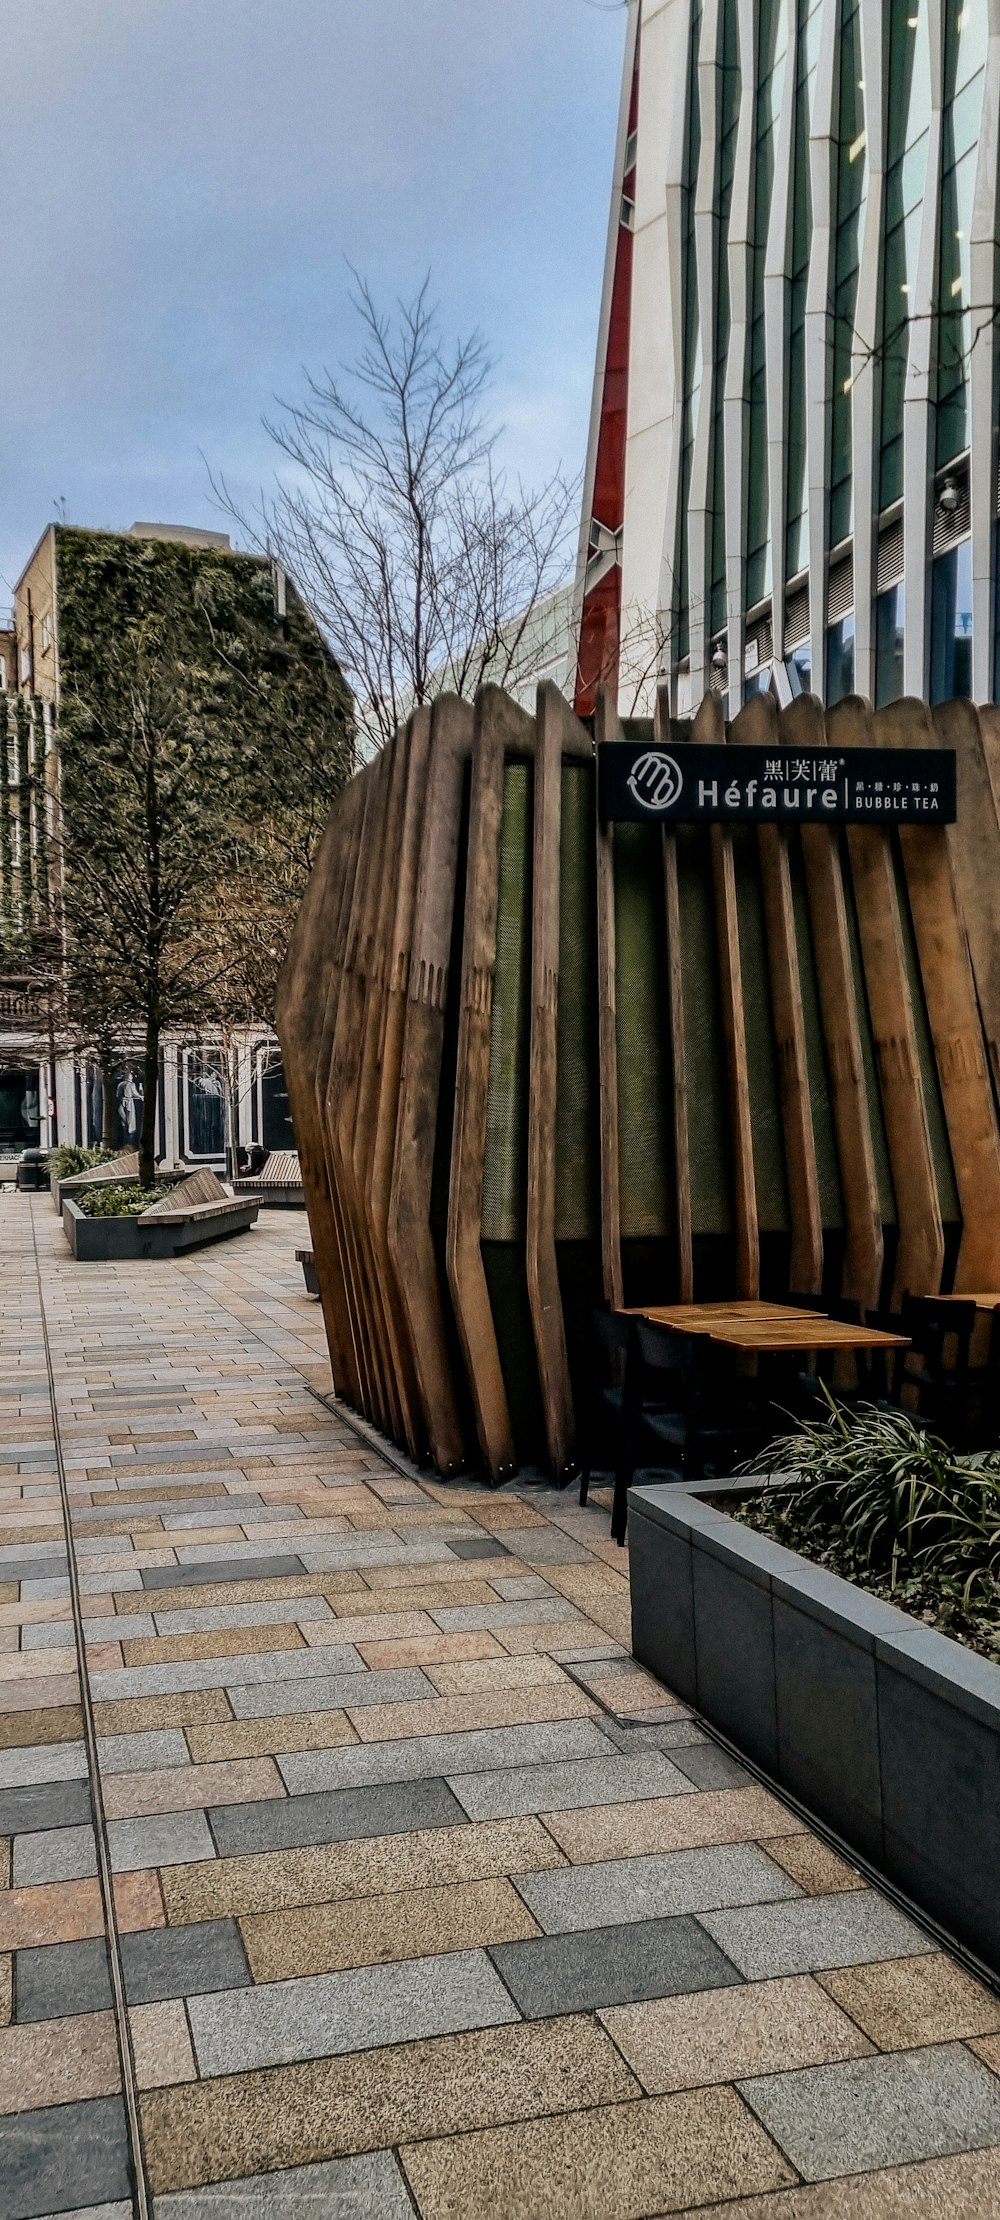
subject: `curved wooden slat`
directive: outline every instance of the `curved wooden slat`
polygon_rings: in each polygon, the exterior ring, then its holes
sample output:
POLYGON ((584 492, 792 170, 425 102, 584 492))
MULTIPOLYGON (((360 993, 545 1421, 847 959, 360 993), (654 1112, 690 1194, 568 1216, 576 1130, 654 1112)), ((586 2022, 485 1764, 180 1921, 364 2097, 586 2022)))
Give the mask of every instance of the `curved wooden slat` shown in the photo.
MULTIPOLYGON (((944 827, 902 825, 899 838, 962 1219, 962 1230, 955 1272, 955 1290, 1000 1287, 1000 1139, 973 976, 955 888, 947 833, 944 827)), ((936 736, 930 712, 918 701, 901 701, 875 713, 874 727, 877 744, 910 748, 934 744, 936 736)))
MULTIPOLYGON (((856 823, 846 828, 869 1008, 876 1050, 885 1126, 898 1212, 899 1234, 894 1280, 894 1301, 905 1291, 929 1295, 939 1292, 944 1258, 944 1237, 897 900, 890 835, 878 828, 856 823)), ((825 714, 828 751, 873 745, 872 714, 866 703, 852 696, 825 714)))
MULTIPOLYGON (((598 988, 598 1063, 599 1067, 601 1236, 603 1290, 606 1303, 619 1308, 623 1302, 616 1011, 616 937, 614 867, 614 826, 602 824, 598 810, 596 838, 596 916, 598 988)), ((595 735, 598 746, 622 738, 622 728, 613 695, 607 687, 599 687, 596 698, 595 735)))
POLYGON ((369 1416, 388 1433, 400 1422, 398 1404, 389 1375, 372 1286, 348 1146, 357 1086, 364 1007, 366 942, 382 852, 386 790, 392 762, 391 746, 372 764, 353 893, 348 914, 340 985, 326 1077, 323 1110, 331 1171, 340 1207, 345 1250, 353 1290, 359 1347, 370 1400, 369 1416))
POLYGON ((498 882, 506 752, 534 753, 534 722, 497 688, 485 687, 476 698, 455 1107, 448 1208, 447 1270, 484 1465, 494 1484, 511 1475, 517 1463, 506 1389, 482 1255, 483 1198, 494 991, 497 957, 498 882))
MULTIPOLYGON (((736 1236, 736 1274, 739 1293, 750 1300, 758 1296, 760 1280, 759 1247, 740 946, 732 836, 725 826, 713 823, 710 836, 715 900, 723 1033, 726 1048, 733 1155, 732 1169, 736 1236)), ((694 743, 723 744, 727 735, 718 696, 706 695, 693 721, 691 736, 694 743)))
POLYGON ((978 710, 963 700, 936 705, 931 711, 928 744, 954 748, 957 760, 958 822, 945 833, 972 965, 980 1015, 995 1086, 1000 1090, 1000 933, 997 928, 998 888, 1000 884, 1000 815, 987 760, 984 725, 999 716, 995 710, 978 710))
MULTIPOLYGON (((764 902, 773 1025, 775 1034, 791 1225, 790 1280, 795 1291, 819 1292, 823 1275, 823 1235, 795 923, 786 833, 775 825, 758 825, 758 846, 764 902)), ((752 697, 730 726, 729 741, 773 748, 778 738, 776 708, 771 696, 752 697)))
POLYGON ((574 1462, 575 1431, 564 1321, 556 1254, 556 1195, 557 1045, 560 954, 560 841, 563 756, 588 758, 593 750, 589 736, 554 685, 546 684, 537 690, 532 898, 532 988, 528 1123, 527 1280, 550 1466, 558 1479, 574 1462))
MULTIPOLYGON (((673 1088, 673 1145, 678 1301, 690 1301, 693 1297, 693 1230, 689 1146, 687 1062, 684 1021, 681 922, 676 833, 665 824, 662 829, 662 846, 667 968, 668 1017, 673 1088)), ((658 687, 654 719, 654 736, 662 745, 670 745, 671 729, 668 689, 658 687)))
POLYGON ((407 1315, 389 1245, 389 1217, 415 907, 430 739, 431 712, 423 707, 411 719, 407 756, 405 796, 394 893, 395 897, 385 960, 385 977, 377 1093, 372 1115, 372 1139, 365 1190, 366 1208, 374 1250, 389 1293, 390 1313, 398 1343, 399 1381, 410 1452, 418 1463, 424 1458, 429 1434, 407 1315))
POLYGON ((358 1079, 352 1121, 344 1104, 340 1144, 343 1153, 350 1152, 357 1211, 362 1233, 367 1273, 387 1368, 400 1414, 403 1437, 412 1456, 419 1461, 423 1432, 419 1398, 391 1260, 370 1215, 369 1170, 375 1137, 389 958, 410 758, 410 729, 407 724, 395 735, 384 817, 383 851, 375 893, 375 919, 364 950, 366 981, 358 1079))
POLYGON ((457 1472, 468 1463, 469 1449, 461 1419, 430 1215, 438 1116, 464 781, 472 749, 473 713, 468 705, 446 695, 433 703, 424 813, 421 832, 387 1236, 407 1321, 433 1461, 441 1475, 457 1472))
MULTIPOLYGON (((828 1082, 845 1224, 843 1293, 868 1308, 878 1303, 884 1259, 884 1244, 843 884, 836 833, 822 825, 802 826, 801 839, 814 959, 827 1060, 828 1082)), ((780 714, 780 740, 804 753, 822 753, 828 744, 821 705, 812 697, 802 696, 780 714)))
POLYGON ((276 1020, 300 1165, 336 1393, 357 1406, 361 1400, 361 1384, 356 1361, 350 1307, 334 1204, 327 1174, 315 1087, 317 1044, 315 1014, 324 999, 323 990, 358 819, 363 803, 363 787, 354 779, 341 798, 324 834, 289 944, 278 985, 276 1020))

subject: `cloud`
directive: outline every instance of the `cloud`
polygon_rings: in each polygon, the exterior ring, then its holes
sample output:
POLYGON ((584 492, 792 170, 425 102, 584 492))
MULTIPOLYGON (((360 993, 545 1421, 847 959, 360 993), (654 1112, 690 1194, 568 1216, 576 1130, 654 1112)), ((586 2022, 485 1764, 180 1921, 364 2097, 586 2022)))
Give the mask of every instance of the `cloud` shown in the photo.
POLYGON ((625 17, 573 0, 280 0, 42 0, 32 0, 5 55, 5 135, 0 174, 9 250, 9 318, 0 367, 0 572, 15 576, 61 494, 72 522, 123 526, 139 515, 215 523, 199 449, 250 488, 272 467, 259 419, 275 395, 297 391, 303 367, 339 361, 352 344, 345 259, 361 265, 382 294, 410 290, 428 266, 451 326, 482 325, 501 363, 498 394, 508 467, 534 477, 583 458, 625 17))

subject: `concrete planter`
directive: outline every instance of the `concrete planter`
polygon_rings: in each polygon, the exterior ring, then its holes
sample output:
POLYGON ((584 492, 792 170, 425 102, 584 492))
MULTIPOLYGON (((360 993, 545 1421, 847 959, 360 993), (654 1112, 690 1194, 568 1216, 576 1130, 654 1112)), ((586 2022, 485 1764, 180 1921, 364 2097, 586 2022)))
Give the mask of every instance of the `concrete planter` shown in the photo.
POLYGON ((755 1482, 633 1489, 628 1502, 634 1649, 636 1657, 995 1970, 1000 1967, 1000 1670, 982 1657, 725 1515, 724 1500, 760 1492, 755 1482))
POLYGON ((256 1221, 258 1205, 254 1199, 244 1202, 238 1212, 231 1209, 216 1218, 180 1217, 176 1219, 88 1218, 69 1195, 63 1194, 62 1223, 75 1259, 89 1262, 171 1257, 179 1252, 249 1230, 256 1221))

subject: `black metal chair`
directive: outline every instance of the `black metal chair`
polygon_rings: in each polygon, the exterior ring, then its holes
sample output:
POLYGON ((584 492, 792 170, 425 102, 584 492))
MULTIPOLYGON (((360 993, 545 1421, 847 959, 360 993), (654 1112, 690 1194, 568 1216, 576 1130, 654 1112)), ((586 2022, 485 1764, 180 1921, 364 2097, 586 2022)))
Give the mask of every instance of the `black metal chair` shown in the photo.
POLYGON ((592 1343, 588 1401, 584 1424, 584 1444, 581 1456, 580 1505, 586 1505, 593 1470, 614 1469, 618 1455, 628 1351, 633 1321, 619 1312, 603 1309, 592 1312, 592 1343), (609 1452, 607 1468, 599 1462, 602 1447, 609 1452))
POLYGON ((682 1479, 703 1477, 709 1464, 715 1472, 729 1469, 738 1450, 760 1437, 760 1422, 751 1382, 739 1383, 731 1359, 704 1333, 678 1333, 637 1318, 629 1348, 612 1514, 612 1537, 622 1545, 627 1525, 627 1494, 637 1469, 664 1471, 682 1479))
MULTIPOLYGON (((855 1384, 853 1389, 834 1383, 833 1376, 837 1360, 844 1352, 818 1352, 811 1367, 802 1366, 798 1369, 792 1388, 795 1415, 812 1418, 826 1410, 825 1386, 836 1393, 838 1400, 850 1402, 869 1392, 870 1382, 865 1350, 851 1351, 855 1364, 855 1384)), ((829 1300, 810 1294, 791 1294, 788 1301, 797 1307, 813 1311, 838 1323, 860 1327, 863 1323, 862 1306, 857 1299, 841 1297, 829 1300)))
POLYGON ((944 1301, 904 1293, 896 1329, 910 1340, 910 1348, 897 1352, 892 1374, 892 1400, 901 1407, 913 1407, 903 1399, 911 1394, 918 1416, 956 1446, 964 1440, 968 1422, 970 1345, 976 1321, 976 1304, 971 1301, 944 1301))
POLYGON ((970 1423, 968 1447, 995 1451, 1000 1448, 1000 1306, 991 1313, 987 1358, 984 1366, 969 1366, 968 1383, 970 1423))

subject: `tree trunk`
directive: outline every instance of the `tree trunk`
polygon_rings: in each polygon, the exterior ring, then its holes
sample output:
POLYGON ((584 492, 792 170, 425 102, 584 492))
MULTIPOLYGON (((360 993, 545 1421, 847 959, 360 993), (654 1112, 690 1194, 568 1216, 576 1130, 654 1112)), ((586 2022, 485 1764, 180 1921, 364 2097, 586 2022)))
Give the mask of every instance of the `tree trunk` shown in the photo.
POLYGON ((229 1043, 224 1040, 222 1052, 224 1080, 226 1176, 232 1181, 238 1176, 238 1114, 239 1092, 238 1051, 229 1043))
POLYGON ((102 1043, 99 1050, 102 1093, 102 1122, 100 1144, 102 1148, 113 1150, 117 1144, 117 1133, 114 1056, 110 1043, 102 1043))
POLYGON ((159 1070, 159 1046, 160 1028, 158 1011, 150 1007, 146 1016, 143 1061, 143 1096, 142 1117, 139 1142, 139 1181, 144 1186, 153 1186, 155 1179, 155 1144, 157 1101, 159 1070))

